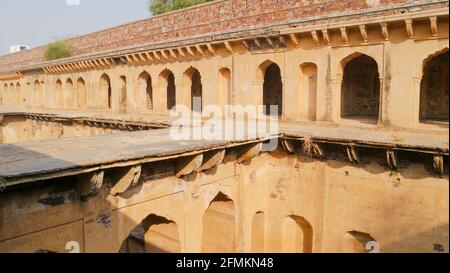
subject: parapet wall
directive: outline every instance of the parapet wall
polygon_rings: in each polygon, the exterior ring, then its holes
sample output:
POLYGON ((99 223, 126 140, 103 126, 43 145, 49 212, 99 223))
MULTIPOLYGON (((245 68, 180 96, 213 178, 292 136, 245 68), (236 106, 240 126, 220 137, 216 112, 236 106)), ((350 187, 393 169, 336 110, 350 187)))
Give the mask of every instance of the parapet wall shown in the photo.
MULTIPOLYGON (((219 0, 213 2, 166 14, 100 31, 68 40, 72 50, 72 56, 76 56, 151 43, 174 40, 181 40, 185 38, 208 34, 214 34, 259 26, 275 25, 279 22, 311 18, 316 18, 348 14, 355 11, 365 11, 370 12, 399 7, 442 2, 438 0, 427 1, 419 0, 351 0, 340 1, 324 0, 219 0)), ((46 45, 26 51, 0 57, 0 68, 3 69, 43 62, 46 45)), ((388 9, 388 13, 395 12, 388 9)))

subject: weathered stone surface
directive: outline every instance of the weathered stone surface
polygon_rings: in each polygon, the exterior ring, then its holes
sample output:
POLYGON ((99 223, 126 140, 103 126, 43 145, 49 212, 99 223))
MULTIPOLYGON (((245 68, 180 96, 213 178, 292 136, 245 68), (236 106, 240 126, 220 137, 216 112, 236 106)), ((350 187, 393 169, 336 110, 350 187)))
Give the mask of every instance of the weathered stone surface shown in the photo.
POLYGON ((448 195, 448 1, 361 0, 329 1, 223 0, 71 39, 75 57, 41 64, 44 47, 0 58, 0 143, 0 199, 0 252, 383 252, 448 252, 448 195), (271 111, 274 131, 267 133, 262 122, 256 127, 246 128, 254 122, 251 111, 269 114, 268 109, 256 109, 261 106, 278 106, 271 111), (247 123, 237 122, 217 134, 234 133, 230 139, 205 138, 212 128, 230 120, 223 117, 243 118, 247 123), (191 133, 192 138, 180 140, 176 131, 197 128, 206 127, 191 133), (223 113, 228 104, 248 109, 247 113, 223 113), (176 105, 186 107, 185 117, 170 109, 176 105), (222 113, 212 118, 207 113, 214 104, 222 113), (273 149, 264 149, 270 140, 273 149), (195 124, 189 124, 193 111, 195 124), (203 111, 203 121, 198 114, 203 111))

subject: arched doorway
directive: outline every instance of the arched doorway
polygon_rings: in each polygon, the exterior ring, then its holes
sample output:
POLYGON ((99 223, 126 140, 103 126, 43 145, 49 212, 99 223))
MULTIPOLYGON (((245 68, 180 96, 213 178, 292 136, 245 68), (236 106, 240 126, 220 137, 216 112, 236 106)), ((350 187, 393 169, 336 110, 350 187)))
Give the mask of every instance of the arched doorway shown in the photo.
POLYGON ((312 253, 313 235, 313 230, 311 225, 305 218, 293 215, 285 218, 283 225, 283 239, 282 237, 283 252, 298 253, 312 253))
POLYGON ((33 91, 34 102, 34 106, 41 106, 41 85, 39 81, 37 79, 34 83, 33 89, 34 93, 33 91))
POLYGON ((344 72, 341 90, 342 90, 341 103, 341 117, 344 119, 352 119, 367 123, 377 123, 379 119, 380 107, 380 77, 377 62, 372 58, 363 54, 358 54, 349 58, 348 58, 342 62, 344 72))
POLYGON ((15 89, 16 93, 15 100, 16 105, 20 105, 19 106, 23 104, 23 96, 21 86, 19 82, 17 82, 16 85, 16 91, 15 89))
POLYGON ((202 94, 202 90, 201 75, 199 71, 195 68, 191 67, 190 68, 186 70, 183 76, 183 83, 185 86, 189 85, 190 87, 190 91, 191 97, 190 95, 191 110, 197 112, 202 112, 204 104, 202 94))
POLYGON ((138 82, 138 89, 137 87, 138 93, 136 97, 137 97, 138 101, 143 101, 143 105, 141 105, 142 103, 141 103, 139 108, 143 110, 152 111, 153 109, 153 93, 152 80, 150 74, 144 71, 139 75, 138 82))
POLYGON ((75 104, 74 93, 74 86, 73 81, 69 78, 68 80, 67 78, 65 89, 65 104, 67 108, 73 108, 75 104))
POLYGON ((259 69, 263 74, 264 81, 263 84, 263 98, 264 114, 269 115, 271 111, 271 106, 276 106, 278 109, 277 113, 271 113, 276 114, 281 118, 283 111, 283 86, 280 67, 276 64, 269 61, 267 61, 261 65, 259 69))
POLYGON ((300 81, 300 85, 301 93, 300 99, 306 103, 305 107, 306 117, 311 121, 316 121, 317 117, 317 65, 313 63, 305 63, 300 66, 301 74, 300 81))
POLYGON ((111 109, 112 107, 112 90, 110 78, 107 74, 103 74, 100 79, 100 90, 99 99, 100 101, 99 106, 107 109, 111 109))
POLYGON ((447 49, 446 51, 436 55, 425 62, 423 70, 423 75, 421 83, 420 100, 420 121, 426 123, 444 122, 448 124, 449 116, 449 53, 447 49))
POLYGON ((62 81, 58 79, 55 84, 56 100, 56 108, 62 108, 64 105, 64 99, 63 88, 62 81))
POLYGON ((236 225, 235 206, 233 201, 228 197, 220 192, 210 204, 203 217, 202 253, 232 253, 236 252, 236 225))
POLYGON ((232 97, 231 90, 232 86, 231 85, 231 73, 230 69, 226 68, 223 68, 219 70, 219 81, 218 106, 222 109, 222 113, 224 117, 225 115, 225 106, 230 104, 231 102, 231 95, 232 97))
POLYGON ((181 246, 179 236, 178 227, 176 223, 163 217, 152 214, 142 221, 136 228, 131 231, 129 236, 122 244, 120 251, 122 253, 181 253, 181 246))
POLYGON ((6 83, 5 82, 3 89, 3 91, 1 95, 1 101, 2 105, 7 105, 8 103, 8 99, 9 85, 6 83))
POLYGON ((15 85, 12 83, 11 82, 9 90, 8 103, 10 105, 14 105, 15 90, 15 85))
POLYGON ((83 78, 79 78, 77 82, 77 103, 78 107, 83 108, 86 106, 86 87, 85 82, 83 78))
POLYGON ((165 91, 166 95, 166 110, 170 110, 176 106, 176 94, 175 77, 172 71, 166 69, 160 73, 159 78, 159 84, 160 90, 165 91))
POLYGON ((125 76, 120 76, 119 81, 119 111, 123 113, 125 113, 127 110, 127 80, 125 76))

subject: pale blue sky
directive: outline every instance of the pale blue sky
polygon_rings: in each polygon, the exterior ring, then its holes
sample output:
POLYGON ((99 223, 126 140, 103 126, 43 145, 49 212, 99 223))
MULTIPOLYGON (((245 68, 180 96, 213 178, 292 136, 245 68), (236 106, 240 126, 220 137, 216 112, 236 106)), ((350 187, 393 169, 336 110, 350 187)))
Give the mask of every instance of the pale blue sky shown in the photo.
POLYGON ((148 0, 0 0, 0 55, 8 54, 10 45, 17 44, 29 45, 34 47, 46 44, 53 41, 56 38, 61 38, 81 35, 125 23, 150 17, 147 7, 148 0), (79 1, 80 6, 71 6, 66 3, 79 1))

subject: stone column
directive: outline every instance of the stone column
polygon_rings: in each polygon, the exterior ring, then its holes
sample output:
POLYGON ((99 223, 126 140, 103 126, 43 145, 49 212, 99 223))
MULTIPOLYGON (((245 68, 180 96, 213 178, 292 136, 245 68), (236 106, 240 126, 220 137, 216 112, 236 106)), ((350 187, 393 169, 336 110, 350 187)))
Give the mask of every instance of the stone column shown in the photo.
POLYGON ((335 122, 339 122, 341 119, 341 99, 342 77, 339 78, 331 79, 331 90, 330 103, 329 107, 331 107, 331 112, 330 121, 335 122))
MULTIPOLYGON (((253 92, 254 96, 249 95, 247 99, 253 97, 252 102, 247 101, 243 101, 241 96, 241 100, 235 103, 240 104, 244 107, 247 105, 253 105, 258 108, 259 112, 257 112, 257 115, 262 117, 265 113, 265 107, 257 107, 259 106, 263 106, 264 104, 264 92, 263 88, 264 84, 264 80, 253 80, 252 83, 253 92)), ((247 90, 243 90, 243 92, 252 92, 248 90, 247 90)), ((237 118, 241 118, 238 115, 237 118)))
POLYGON ((420 97, 422 76, 414 76, 412 80, 412 96, 413 102, 412 123, 411 125, 415 127, 419 125, 420 123, 420 97))
POLYGON ((167 112, 167 85, 161 85, 161 84, 156 87, 154 95, 154 108, 155 112, 159 113, 163 113, 167 112))
POLYGON ((386 112, 387 107, 385 105, 387 102, 388 101, 386 97, 385 96, 385 82, 384 77, 380 77, 379 80, 380 84, 380 88, 379 107, 379 112, 378 125, 382 125, 386 123, 388 119, 387 110, 386 112))
POLYGON ((0 115, 0 144, 4 143, 3 142, 3 115, 0 115))
POLYGON ((177 83, 176 84, 176 104, 179 105, 183 105, 189 108, 190 109, 192 109, 191 100, 191 84, 177 83))
POLYGON ((138 108, 138 104, 136 100, 138 100, 141 98, 138 98, 134 95, 138 92, 134 92, 136 87, 134 83, 133 79, 127 78, 126 89, 126 98, 125 105, 124 109, 125 113, 135 113, 139 112, 138 108))

